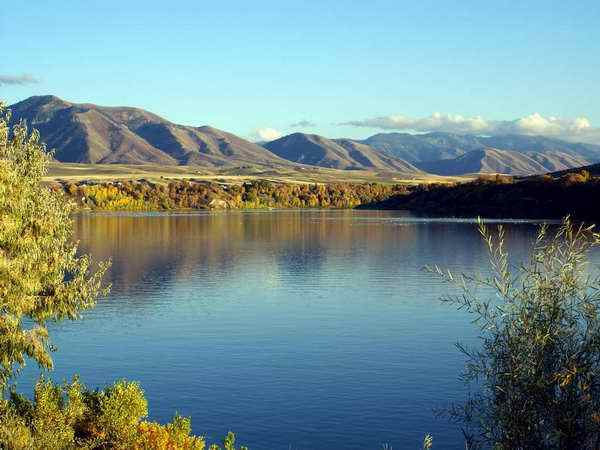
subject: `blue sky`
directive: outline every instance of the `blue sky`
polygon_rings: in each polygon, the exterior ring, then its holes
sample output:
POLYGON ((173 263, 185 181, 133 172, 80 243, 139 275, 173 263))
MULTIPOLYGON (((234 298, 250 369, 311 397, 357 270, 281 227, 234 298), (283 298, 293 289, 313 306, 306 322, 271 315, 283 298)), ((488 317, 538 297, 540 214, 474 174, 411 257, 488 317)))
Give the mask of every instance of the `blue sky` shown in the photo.
POLYGON ((74 102, 138 106, 157 113, 173 121, 193 125, 209 124, 249 138, 256 130, 271 128, 285 134, 294 131, 316 132, 331 137, 364 137, 379 131, 440 129, 469 131, 480 117, 490 133, 524 117, 524 131, 541 130, 541 134, 578 133, 585 127, 586 137, 597 135, 600 124, 600 2, 584 0, 575 2, 543 1, 359 1, 180 1, 176 2, 49 0, 0 6, 0 40, 3 49, 0 64, 0 98, 11 103, 36 94, 53 94, 74 102))

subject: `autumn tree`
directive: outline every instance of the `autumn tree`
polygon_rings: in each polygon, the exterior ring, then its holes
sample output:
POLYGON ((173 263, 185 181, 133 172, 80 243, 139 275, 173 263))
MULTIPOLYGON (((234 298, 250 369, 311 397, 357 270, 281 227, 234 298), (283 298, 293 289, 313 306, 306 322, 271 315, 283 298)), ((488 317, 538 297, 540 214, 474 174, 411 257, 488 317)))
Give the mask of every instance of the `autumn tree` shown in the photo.
POLYGON ((76 244, 71 241, 73 223, 70 216, 73 205, 64 199, 62 194, 49 189, 42 185, 42 178, 46 173, 50 156, 35 131, 29 132, 24 122, 9 128, 9 114, 4 105, 0 103, 0 388, 5 391, 9 382, 29 358, 44 368, 52 368, 51 344, 46 323, 77 318, 82 311, 93 306, 102 291, 101 278, 108 264, 102 263, 93 268, 89 256, 78 256, 76 244))

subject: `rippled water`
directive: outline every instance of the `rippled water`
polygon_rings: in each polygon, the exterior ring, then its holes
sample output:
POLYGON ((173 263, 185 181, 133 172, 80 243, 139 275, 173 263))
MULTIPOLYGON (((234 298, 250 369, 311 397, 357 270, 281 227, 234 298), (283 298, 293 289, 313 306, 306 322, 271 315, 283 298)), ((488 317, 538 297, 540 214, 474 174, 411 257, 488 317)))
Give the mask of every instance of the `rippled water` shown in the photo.
MULTIPOLYGON (((78 216, 76 226, 82 249, 100 259, 112 257, 113 265, 109 275, 113 291, 80 321, 56 325, 53 331, 58 349, 52 378, 62 380, 77 372, 89 386, 102 386, 122 377, 140 381, 149 397, 151 419, 169 420, 175 411, 192 416, 193 432, 217 439, 231 429, 253 450, 379 449, 384 442, 396 449, 418 448, 425 433, 433 434, 437 449, 464 449, 456 426, 437 418, 434 411, 464 398, 465 391, 458 378, 464 360, 454 347, 455 341, 473 342, 476 332, 466 316, 437 301, 447 288, 420 268, 435 263, 459 271, 476 271, 486 266, 487 256, 472 221, 419 220, 401 213, 353 211, 279 211, 190 214, 102 214, 78 216)), ((508 226, 509 246, 521 257, 535 232, 534 223, 513 223, 508 226)), ((23 378, 34 377, 31 367, 23 378)))

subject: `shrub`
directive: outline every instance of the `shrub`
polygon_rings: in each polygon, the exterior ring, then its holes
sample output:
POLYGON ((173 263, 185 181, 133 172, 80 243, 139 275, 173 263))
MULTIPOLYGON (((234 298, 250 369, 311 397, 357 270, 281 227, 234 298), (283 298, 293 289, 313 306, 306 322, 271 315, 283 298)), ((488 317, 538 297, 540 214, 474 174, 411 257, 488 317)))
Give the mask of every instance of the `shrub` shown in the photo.
POLYGON ((175 416, 171 424, 163 425, 153 422, 141 422, 138 427, 138 440, 135 445, 135 450, 169 450, 173 449, 190 450, 204 450, 206 447, 206 441, 201 437, 190 436, 191 428, 191 423, 189 419, 178 416, 175 416))
POLYGON ((589 182, 592 178, 590 172, 586 170, 582 170, 576 173, 574 172, 561 176, 561 180, 564 184, 569 185, 589 182))
POLYGON ((464 404, 451 408, 450 415, 470 427, 469 441, 489 444, 498 449, 596 449, 600 434, 600 275, 590 275, 586 255, 591 248, 600 244, 600 237, 591 227, 575 226, 566 218, 561 227, 551 234, 545 226, 541 227, 529 263, 516 267, 510 265, 504 244, 504 229, 500 227, 497 234, 491 234, 482 223, 479 230, 489 249, 492 273, 489 277, 457 275, 436 268, 432 269, 445 280, 460 287, 462 294, 446 296, 444 300, 465 310, 472 315, 481 332, 481 349, 459 347, 467 357, 465 379, 473 384, 477 393, 464 404), (490 296, 480 296, 477 287, 487 288, 490 296))
MULTIPOLYGON (((143 391, 137 383, 119 381, 104 390, 89 390, 76 379, 59 386, 50 381, 40 380, 36 385, 33 401, 13 392, 9 400, 5 400, 0 407, 0 448, 13 449, 35 449, 56 450, 81 448, 86 449, 182 450, 204 450, 206 446, 205 438, 191 435, 191 419, 176 415, 170 423, 163 425, 145 420, 147 413, 147 403, 143 391)), ((235 450, 235 435, 230 432, 223 441, 223 450, 235 450)), ((221 445, 213 444, 210 449, 221 449, 221 445)))

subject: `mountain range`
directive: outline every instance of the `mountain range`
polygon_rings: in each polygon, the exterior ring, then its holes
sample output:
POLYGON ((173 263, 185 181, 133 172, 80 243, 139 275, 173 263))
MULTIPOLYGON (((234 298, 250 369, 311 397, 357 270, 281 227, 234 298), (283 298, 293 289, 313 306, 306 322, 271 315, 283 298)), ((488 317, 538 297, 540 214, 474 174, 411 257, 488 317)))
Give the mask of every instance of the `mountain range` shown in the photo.
POLYGON ((524 153, 516 151, 502 150, 491 148, 485 148, 480 150, 473 150, 454 158, 418 163, 418 167, 427 172, 442 175, 457 175, 483 173, 496 173, 516 175, 520 176, 545 173, 563 170, 569 168, 584 166, 590 163, 585 159, 564 153, 554 152, 545 153, 539 152, 530 152, 524 153))
POLYGON ((471 151, 492 148, 522 152, 554 152, 593 158, 597 157, 600 150, 600 145, 573 143, 542 136, 516 135, 488 136, 480 136, 469 134, 464 135, 442 132, 432 132, 423 134, 393 133, 376 134, 361 142, 411 162, 423 162, 455 158, 471 151))
POLYGON ((290 162, 278 157, 263 147, 221 130, 207 126, 193 127, 176 124, 144 110, 130 107, 104 107, 91 104, 74 104, 53 96, 40 96, 29 98, 11 106, 13 121, 25 119, 29 125, 39 130, 43 140, 49 148, 55 149, 55 158, 62 162, 95 163, 120 163, 131 164, 154 163, 169 165, 200 165, 210 167, 250 164, 257 164, 269 166, 289 166, 290 162))
POLYGON ((558 171, 593 163, 600 162, 600 145, 573 143, 541 136, 517 135, 489 136, 465 135, 437 132, 423 134, 393 133, 378 134, 360 141, 378 150, 405 160, 425 171, 442 175, 457 175, 471 173, 503 173, 515 175, 522 175, 558 171))
POLYGON ((419 172, 418 168, 400 158, 378 151, 366 144, 348 139, 338 139, 332 140, 313 134, 295 133, 264 144, 263 146, 281 158, 298 163, 345 170, 365 170, 374 169, 403 172, 419 172))
POLYGON ((516 175, 524 175, 559 171, 600 162, 600 145, 572 143, 546 137, 521 135, 487 136, 467 135, 439 132, 421 134, 399 133, 380 133, 363 140, 331 139, 312 134, 294 133, 266 143, 254 143, 230 133, 208 126, 197 127, 177 124, 142 109, 130 107, 107 107, 90 104, 71 103, 54 96, 34 96, 10 106, 13 122, 24 119, 32 127, 38 129, 48 147, 55 150, 54 157, 61 162, 184 165, 196 165, 211 168, 253 165, 275 168, 279 167, 316 166, 347 170, 364 170, 419 174, 459 175, 477 173, 502 173, 516 175))

